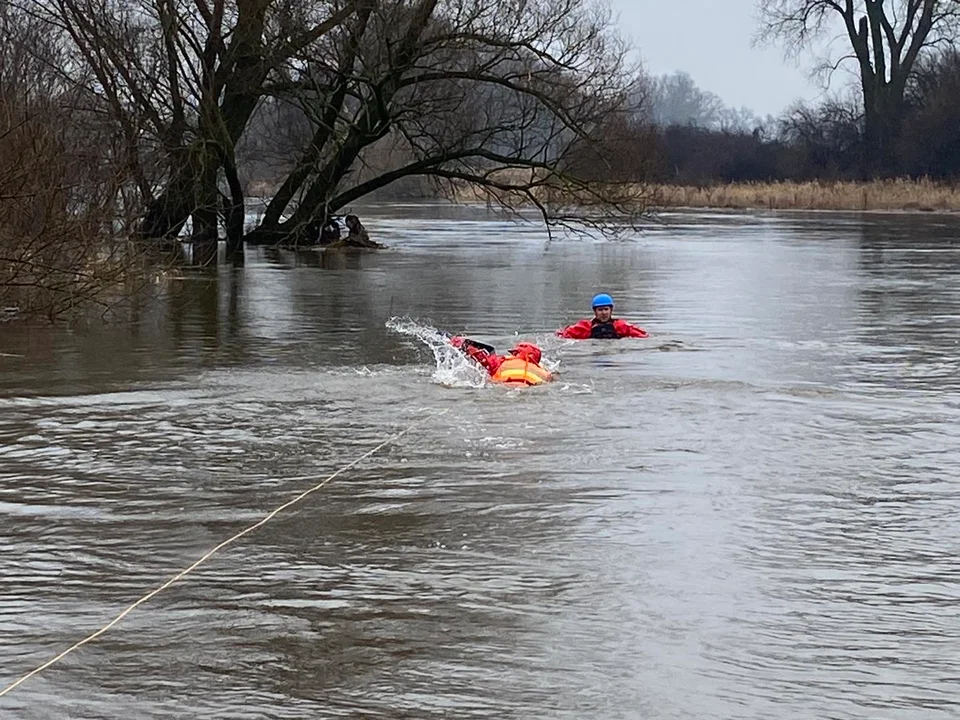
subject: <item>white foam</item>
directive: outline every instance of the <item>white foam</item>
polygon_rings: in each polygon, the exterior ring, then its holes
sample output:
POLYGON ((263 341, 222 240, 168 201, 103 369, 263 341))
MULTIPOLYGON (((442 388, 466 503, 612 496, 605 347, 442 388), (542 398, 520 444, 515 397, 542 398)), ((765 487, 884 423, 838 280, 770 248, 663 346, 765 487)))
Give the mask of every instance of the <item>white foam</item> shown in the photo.
POLYGON ((487 385, 487 373, 475 363, 449 343, 449 338, 435 328, 417 322, 409 318, 394 317, 386 322, 386 327, 394 332, 414 338, 423 343, 433 354, 436 366, 432 375, 432 381, 448 387, 469 387, 478 388, 487 385))

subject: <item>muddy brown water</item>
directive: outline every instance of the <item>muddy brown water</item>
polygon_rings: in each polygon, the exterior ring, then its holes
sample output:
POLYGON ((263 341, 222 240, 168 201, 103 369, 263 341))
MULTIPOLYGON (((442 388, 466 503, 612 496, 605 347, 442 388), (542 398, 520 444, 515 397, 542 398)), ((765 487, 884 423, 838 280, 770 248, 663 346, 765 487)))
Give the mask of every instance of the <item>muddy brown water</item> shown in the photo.
POLYGON ((250 250, 245 267, 190 273, 125 323, 54 329, 9 322, 0 326, 0 683, 7 684, 112 618, 119 610, 224 538, 417 419, 428 418, 405 437, 215 558, 103 636, 0 699, 3 720, 383 717, 392 718, 957 718, 960 703, 960 219, 891 215, 678 213, 642 236, 618 243, 546 238, 537 226, 517 226, 482 212, 430 206, 370 207, 362 216, 372 235, 392 246, 381 254, 332 258, 250 250), (441 384, 429 349, 386 325, 398 316, 444 331, 464 331, 504 349, 517 335, 540 342, 559 371, 557 383, 526 392, 441 384), (648 328, 650 340, 572 343, 552 337, 552 330, 582 316, 591 294, 612 292, 620 315, 648 328))

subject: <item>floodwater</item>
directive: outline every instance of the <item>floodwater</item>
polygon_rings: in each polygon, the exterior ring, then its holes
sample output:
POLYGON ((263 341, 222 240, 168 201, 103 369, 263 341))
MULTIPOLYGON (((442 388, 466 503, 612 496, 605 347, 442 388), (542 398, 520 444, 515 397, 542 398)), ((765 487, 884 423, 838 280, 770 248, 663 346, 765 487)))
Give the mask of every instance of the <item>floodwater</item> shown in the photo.
POLYGON ((126 606, 224 539, 401 430, 410 431, 137 609, 114 628, 0 699, 2 720, 149 719, 385 718, 930 719, 960 717, 960 219, 951 217, 695 213, 670 215, 644 235, 618 243, 559 238, 476 211, 409 206, 372 208, 361 214, 372 235, 393 247, 382 254, 349 257, 249 251, 245 267, 191 272, 169 282, 169 294, 140 306, 132 322, 57 329, 6 323, 0 332, 0 688, 106 623, 126 606), (517 336, 540 342, 559 375, 550 386, 520 391, 477 385, 459 368, 442 367, 419 338, 433 330, 469 333, 504 350, 517 336), (649 329, 649 340, 574 343, 553 337, 552 330, 583 315, 590 296, 600 289, 614 294, 619 314, 649 329))

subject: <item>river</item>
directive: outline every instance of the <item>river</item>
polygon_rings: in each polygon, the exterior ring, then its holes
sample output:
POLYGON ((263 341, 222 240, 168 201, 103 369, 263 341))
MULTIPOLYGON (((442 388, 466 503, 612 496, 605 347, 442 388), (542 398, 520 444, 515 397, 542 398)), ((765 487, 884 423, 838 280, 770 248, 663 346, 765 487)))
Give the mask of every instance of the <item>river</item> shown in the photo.
POLYGON ((622 241, 559 237, 476 210, 410 205, 370 207, 360 214, 373 237, 392 246, 380 254, 328 257, 250 249, 245 266, 188 272, 166 284, 169 292, 137 306, 131 321, 55 328, 13 322, 0 327, 0 688, 108 622, 117 612, 221 541, 399 431, 409 432, 135 610, 114 628, 0 699, 3 720, 337 718, 924 719, 957 718, 960 706, 960 218, 923 215, 672 213, 644 234, 622 241), (519 336, 540 343, 558 378, 550 386, 512 391, 447 376, 415 332, 464 332, 504 349, 519 336), (552 330, 586 315, 594 291, 614 295, 618 313, 651 332, 649 340, 577 343, 553 337, 552 330))

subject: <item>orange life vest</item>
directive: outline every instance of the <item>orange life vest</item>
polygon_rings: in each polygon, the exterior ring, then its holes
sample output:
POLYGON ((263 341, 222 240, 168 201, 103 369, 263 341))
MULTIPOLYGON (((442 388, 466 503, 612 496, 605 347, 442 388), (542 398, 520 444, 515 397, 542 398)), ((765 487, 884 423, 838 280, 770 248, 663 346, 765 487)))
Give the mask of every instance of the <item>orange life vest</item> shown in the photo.
POLYGON ((491 379, 494 382, 515 385, 538 385, 552 380, 552 375, 541 366, 514 356, 508 356, 503 361, 491 379))

